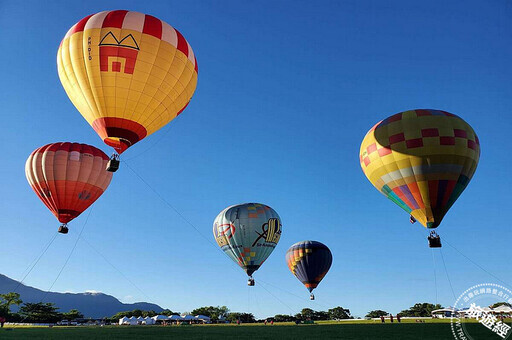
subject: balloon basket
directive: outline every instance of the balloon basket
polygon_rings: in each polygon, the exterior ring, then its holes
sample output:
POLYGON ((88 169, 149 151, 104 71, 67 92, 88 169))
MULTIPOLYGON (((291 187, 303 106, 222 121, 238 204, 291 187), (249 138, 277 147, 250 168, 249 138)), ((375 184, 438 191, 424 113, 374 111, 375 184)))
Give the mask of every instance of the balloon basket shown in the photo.
POLYGON ((111 157, 107 164, 106 169, 107 171, 112 172, 116 172, 119 168, 120 162, 119 155, 115 153, 111 156, 111 157))
POLYGON ((250 277, 247 282, 247 285, 250 286, 254 286, 255 284, 255 280, 251 277, 250 277))
POLYGON ((64 224, 60 226, 58 230, 59 233, 63 234, 67 234, 69 230, 66 224, 64 224))
POLYGON ((441 242, 440 237, 435 231, 431 231, 429 236, 428 237, 429 247, 432 248, 441 248, 442 246, 441 242))
POLYGON ((315 300, 315 298, 314 294, 311 294, 310 296, 310 300, 315 300))

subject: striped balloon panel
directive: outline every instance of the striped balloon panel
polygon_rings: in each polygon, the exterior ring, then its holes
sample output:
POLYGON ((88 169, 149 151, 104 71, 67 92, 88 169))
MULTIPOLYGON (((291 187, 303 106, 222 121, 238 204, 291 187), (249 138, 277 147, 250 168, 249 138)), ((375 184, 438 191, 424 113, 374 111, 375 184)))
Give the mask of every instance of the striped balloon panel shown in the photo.
POLYGON ((332 262, 332 255, 328 247, 321 243, 316 241, 302 241, 294 244, 289 248, 286 254, 286 261, 290 270, 306 287, 310 292, 317 287, 327 273, 331 266, 332 262))
POLYGON ((113 147, 120 153, 168 123, 181 113, 191 100, 197 84, 197 62, 192 49, 181 33, 166 23, 152 16, 130 11, 117 10, 102 12, 83 18, 68 31, 60 45, 57 56, 58 73, 64 89, 73 103, 106 144, 113 147))
POLYGON ((360 164, 367 178, 379 191, 425 226, 431 228, 437 227, 447 212, 467 186, 476 169, 480 154, 480 147, 478 138, 472 127, 459 117, 445 111, 421 109, 398 113, 376 124, 366 135, 361 145, 360 154, 360 164))
POLYGON ((214 219, 213 230, 214 238, 223 251, 246 272, 249 276, 260 267, 272 252, 279 241, 282 229, 281 220, 277 212, 270 207, 264 204, 254 203, 247 203, 231 206, 225 209, 214 219))
POLYGON ((99 198, 109 185, 113 174, 105 170, 109 158, 100 150, 90 145, 75 143, 52 143, 39 148, 30 154, 26 162, 25 171, 28 182, 37 195, 61 223, 67 223, 77 217, 99 198))

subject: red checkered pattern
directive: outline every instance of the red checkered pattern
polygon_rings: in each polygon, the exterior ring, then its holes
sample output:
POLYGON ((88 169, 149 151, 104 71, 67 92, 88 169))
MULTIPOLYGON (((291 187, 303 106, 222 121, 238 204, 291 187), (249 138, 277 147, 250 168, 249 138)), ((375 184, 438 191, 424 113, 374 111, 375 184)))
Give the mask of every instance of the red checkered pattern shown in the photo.
MULTIPOLYGON (((387 146, 379 147, 375 142, 366 148, 367 154, 364 158, 360 154, 360 163, 364 162, 365 166, 367 166, 371 163, 370 156, 373 152, 378 152, 380 158, 392 153, 392 149, 391 146, 398 143, 405 142, 406 149, 411 149, 425 146, 424 145, 423 138, 430 138, 437 137, 439 141, 439 145, 455 145, 456 138, 462 138, 467 140, 467 147, 474 150, 477 150, 479 146, 479 141, 477 136, 475 134, 475 140, 469 139, 467 131, 460 129, 453 129, 453 136, 441 136, 438 128, 429 128, 421 130, 422 138, 405 139, 404 133, 400 133, 389 136, 388 140, 389 144, 387 146)), ((400 119, 394 118, 392 121, 396 121, 401 119, 401 114, 397 114, 389 118, 385 123, 390 123, 391 118, 400 116, 400 119)), ((425 115, 420 112, 418 116, 425 115)), ((423 110, 416 110, 419 111, 425 111, 423 110)))

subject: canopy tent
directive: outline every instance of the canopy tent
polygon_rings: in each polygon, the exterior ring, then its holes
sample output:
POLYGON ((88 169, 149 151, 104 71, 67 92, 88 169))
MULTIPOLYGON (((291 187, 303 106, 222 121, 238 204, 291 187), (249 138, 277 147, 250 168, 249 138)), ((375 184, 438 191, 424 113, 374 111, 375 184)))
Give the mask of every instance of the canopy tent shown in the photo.
POLYGON ((155 324, 155 319, 154 321, 151 317, 147 316, 146 318, 145 316, 143 323, 145 323, 147 325, 151 325, 155 324))
POLYGON ((194 317, 196 318, 194 319, 205 322, 206 323, 210 323, 211 321, 210 317, 203 315, 198 315, 194 317))
POLYGON ((155 321, 164 321, 169 319, 169 317, 164 315, 158 315, 151 318, 155 321))
POLYGON ((122 317, 124 318, 120 318, 119 321, 119 325, 128 324, 129 324, 129 321, 130 319, 126 317, 122 317))
POLYGON ((496 313, 500 313, 511 314, 512 312, 512 308, 508 306, 504 305, 502 305, 495 308, 494 308, 493 312, 496 313))
POLYGON ((433 316, 444 318, 445 317, 450 317, 458 313, 458 310, 452 307, 448 308, 445 308, 434 310, 431 312, 432 317, 433 316))

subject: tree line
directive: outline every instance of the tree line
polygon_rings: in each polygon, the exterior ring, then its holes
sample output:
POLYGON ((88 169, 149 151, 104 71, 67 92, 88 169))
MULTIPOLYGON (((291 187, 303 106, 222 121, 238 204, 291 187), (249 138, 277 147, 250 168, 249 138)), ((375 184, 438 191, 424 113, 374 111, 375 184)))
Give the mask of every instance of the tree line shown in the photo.
POLYGON ((71 320, 85 317, 78 310, 73 309, 66 313, 58 312, 58 308, 52 303, 45 303, 41 302, 37 303, 24 303, 20 298, 20 294, 12 292, 5 294, 0 294, 0 318, 4 319, 8 322, 46 323, 55 323, 64 319, 71 320), (17 313, 11 312, 11 306, 21 306, 17 313))
MULTIPOLYGON (((226 322, 234 323, 238 322, 245 323, 251 323, 268 321, 283 322, 295 322, 328 320, 354 319, 349 310, 340 306, 324 311, 318 311, 308 308, 302 309, 300 313, 293 315, 278 314, 264 319, 257 320, 252 313, 238 312, 231 312, 227 306, 206 306, 197 308, 186 314, 190 314, 195 316, 202 315, 209 317, 213 323, 226 322)), ((59 312, 59 308, 52 303, 23 303, 18 293, 11 292, 6 294, 0 294, 0 318, 4 318, 8 322, 47 323, 55 323, 64 320, 70 320, 83 319, 84 315, 74 308, 68 312, 59 312), (11 312, 11 306, 20 306, 19 311, 15 313, 11 312)), ((136 309, 135 310, 119 312, 112 316, 103 318, 105 322, 117 323, 120 318, 133 316, 138 317, 152 317, 158 315, 164 315, 168 316, 177 315, 181 313, 166 309, 158 313, 153 310, 147 311, 136 309)), ((422 303, 418 303, 407 309, 402 311, 398 314, 403 317, 430 317, 433 310, 444 308, 440 304, 422 303)), ((366 314, 366 318, 377 318, 391 314, 386 311, 382 310, 372 310, 366 314)), ((493 308, 503 305, 511 305, 505 302, 501 302, 490 306, 493 308)))

